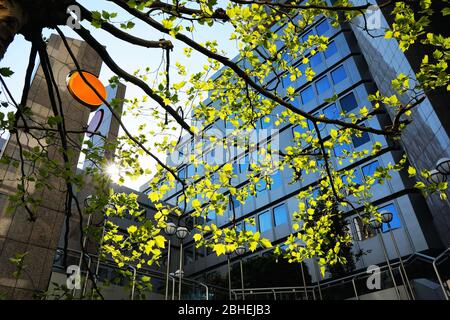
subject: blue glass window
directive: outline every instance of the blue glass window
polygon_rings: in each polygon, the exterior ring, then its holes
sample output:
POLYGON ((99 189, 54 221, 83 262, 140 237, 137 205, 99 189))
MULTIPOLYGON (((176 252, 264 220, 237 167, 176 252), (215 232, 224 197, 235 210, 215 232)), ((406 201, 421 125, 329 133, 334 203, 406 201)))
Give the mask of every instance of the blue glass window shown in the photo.
POLYGON ((314 188, 312 192, 313 198, 316 199, 317 199, 320 194, 320 189, 318 188, 314 188))
POLYGON ((294 132, 295 133, 296 132, 300 134, 300 135, 308 131, 308 128, 305 128, 300 125, 296 125, 293 129, 293 136, 295 136, 294 132))
POLYGON ((379 162, 377 161, 375 161, 371 163, 362 167, 361 169, 365 178, 373 176, 375 172, 377 167, 379 166, 379 162))
POLYGON ((351 152, 352 149, 351 148, 348 144, 344 143, 342 145, 338 144, 337 143, 334 147, 334 152, 337 157, 346 155, 345 154, 344 151, 351 152))
POLYGON ((235 175, 239 174, 239 164, 237 162, 233 162, 232 164, 233 168, 233 174, 237 174, 235 175))
POLYGON ((295 97, 293 101, 292 100, 292 105, 298 109, 299 109, 301 104, 301 100, 300 97, 295 97))
POLYGON ((243 173, 244 173, 248 170, 249 162, 249 156, 247 152, 244 157, 238 160, 240 168, 240 172, 243 173))
POLYGON ((194 165, 189 165, 187 168, 187 177, 191 177, 195 175, 195 169, 194 165))
POLYGON ((327 20, 322 21, 320 24, 316 26, 317 35, 321 36, 322 35, 326 33, 330 28, 329 24, 327 20))
POLYGON ((255 185, 255 188, 257 192, 257 194, 259 194, 267 189, 266 182, 264 179, 259 180, 255 185))
MULTIPOLYGON (((241 204, 241 202, 240 201, 235 198, 237 197, 232 196, 232 202, 234 206, 235 209, 239 208, 241 204)), ((231 203, 230 204, 230 209, 232 212, 233 208, 233 207, 231 203)))
POLYGON ((341 107, 344 112, 349 112, 358 107, 358 103, 357 102, 354 94, 352 93, 349 94, 340 99, 340 103, 341 107))
POLYGON ((307 68, 308 68, 308 64, 302 64, 298 65, 297 69, 301 71, 302 75, 302 77, 304 76, 307 68))
POLYGON ((316 53, 315 55, 311 56, 309 60, 310 60, 310 66, 314 68, 315 67, 321 64, 322 63, 322 59, 320 53, 316 53))
POLYGON ((208 223, 210 221, 212 221, 216 219, 216 215, 215 211, 209 211, 207 215, 207 219, 208 223))
POLYGON ((261 120, 261 128, 264 129, 270 128, 272 125, 272 119, 270 115, 263 117, 259 120, 261 120), (268 122, 267 121, 266 123, 267 119, 269 119, 268 122))
POLYGON ((181 208, 184 208, 184 203, 185 199, 183 195, 178 195, 177 198, 177 206, 181 208))
POLYGON ((274 218, 275 226, 277 226, 282 225, 287 223, 287 209, 286 204, 281 204, 273 209, 274 218))
POLYGON ((252 225, 251 223, 245 222, 245 230, 248 231, 252 231, 254 234, 257 230, 257 229, 256 225, 252 225))
POLYGON ((334 84, 337 84, 341 82, 347 77, 344 67, 341 65, 336 69, 331 72, 331 76, 334 84))
POLYGON ((255 150, 251 152, 249 160, 249 164, 251 165, 256 164, 254 165, 258 165, 260 159, 259 158, 258 150, 255 150))
POLYGON ((205 154, 205 161, 207 164, 214 165, 215 163, 215 149, 212 149, 211 151, 205 154))
POLYGON ((269 211, 266 211, 258 215, 259 228, 260 232, 264 232, 271 229, 272 227, 271 217, 269 211))
POLYGON ((337 47, 334 41, 328 44, 327 48, 324 52, 324 55, 326 59, 328 59, 338 52, 337 47))
POLYGON ((305 104, 310 101, 314 98, 314 92, 312 86, 309 86, 300 93, 303 104, 305 104))
POLYGON ((313 31, 311 30, 309 31, 301 37, 302 41, 303 42, 307 42, 310 35, 313 35, 313 31))
MULTIPOLYGON (((318 122, 317 125, 319 129, 319 130, 323 130, 326 126, 326 123, 322 122, 318 122)), ((319 113, 314 113, 316 114, 312 114, 316 117, 320 117, 322 115, 319 113)), ((312 122, 308 124, 312 126, 312 129, 311 130, 315 131, 313 123, 312 122)))
MULTIPOLYGON (((360 172, 356 169, 354 169, 353 172, 353 178, 351 178, 351 181, 356 184, 361 185, 362 185, 362 181, 360 172)), ((347 175, 343 175, 342 178, 343 183, 347 185, 348 185, 348 181, 347 180, 348 176, 347 175)))
POLYGON ((355 148, 357 148, 365 144, 366 143, 370 142, 370 137, 368 133, 367 132, 363 132, 361 137, 358 137, 354 135, 352 137, 353 144, 355 148))
POLYGON ((216 184, 214 183, 218 182, 218 175, 217 173, 213 173, 210 175, 210 179, 213 184, 216 184))
POLYGON ((327 76, 325 76, 320 79, 315 82, 317 83, 315 83, 318 94, 321 94, 325 92, 330 88, 330 84, 327 76))
POLYGON ((336 106, 336 104, 333 104, 329 106, 325 108, 324 107, 323 113, 326 118, 331 119, 339 119, 340 117, 339 111, 336 106))
POLYGON ((180 179, 185 179, 186 177, 186 168, 184 167, 180 169, 179 168, 178 175, 180 179))
POLYGON ((283 49, 282 51, 281 60, 283 60, 287 62, 288 64, 292 59, 292 57, 287 53, 286 49, 283 49))
POLYGON ((273 190, 275 190, 281 187, 282 182, 281 175, 281 171, 279 170, 277 170, 276 173, 272 174, 271 176, 272 180, 272 184, 270 185, 270 189, 273 190))
POLYGON ((317 166, 321 168, 323 168, 325 165, 325 159, 324 161, 323 157, 319 158, 317 160, 317 166))
POLYGON ((362 180, 360 172, 356 169, 355 169, 353 173, 354 179, 353 177, 352 181, 357 184, 362 185, 362 180))
POLYGON ((389 230, 389 226, 390 224, 391 229, 397 229, 401 227, 401 223, 399 215, 394 204, 389 204, 389 205, 379 208, 379 212, 386 211, 388 211, 393 214, 393 216, 392 220, 389 224, 389 225, 387 223, 383 223, 382 226, 382 232, 388 232, 389 230))

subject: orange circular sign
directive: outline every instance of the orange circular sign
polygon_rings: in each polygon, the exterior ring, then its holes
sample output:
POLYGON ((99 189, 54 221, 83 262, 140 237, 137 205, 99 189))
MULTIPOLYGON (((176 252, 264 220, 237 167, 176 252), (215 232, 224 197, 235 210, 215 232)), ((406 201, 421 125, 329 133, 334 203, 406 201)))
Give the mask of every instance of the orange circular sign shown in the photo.
POLYGON ((101 82, 95 75, 91 73, 86 71, 82 71, 82 73, 91 86, 98 92, 98 94, 89 86, 78 71, 73 71, 68 75, 67 80, 67 86, 69 91, 74 98, 81 103, 94 110, 99 107, 103 103, 102 99, 97 95, 99 94, 105 101, 107 96, 106 88, 101 82))

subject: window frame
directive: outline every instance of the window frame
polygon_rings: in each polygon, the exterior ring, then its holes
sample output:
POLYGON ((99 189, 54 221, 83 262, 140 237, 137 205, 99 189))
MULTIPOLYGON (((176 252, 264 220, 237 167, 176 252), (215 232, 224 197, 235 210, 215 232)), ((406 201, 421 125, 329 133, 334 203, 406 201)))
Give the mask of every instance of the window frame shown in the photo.
POLYGON ((272 209, 273 217, 273 221, 274 227, 283 226, 281 225, 288 224, 288 214, 289 216, 288 208, 286 203, 282 203, 275 206, 272 209), (277 218, 275 217, 279 216, 276 214, 276 209, 280 208, 283 207, 284 209, 284 222, 283 222, 279 224, 277 222, 277 218))
POLYGON ((348 75, 345 67, 343 63, 336 68, 331 71, 330 74, 333 84, 333 85, 337 85, 342 82, 348 78, 348 75), (341 80, 337 81, 335 81, 335 76, 334 76, 338 70, 342 70, 345 76, 341 80))

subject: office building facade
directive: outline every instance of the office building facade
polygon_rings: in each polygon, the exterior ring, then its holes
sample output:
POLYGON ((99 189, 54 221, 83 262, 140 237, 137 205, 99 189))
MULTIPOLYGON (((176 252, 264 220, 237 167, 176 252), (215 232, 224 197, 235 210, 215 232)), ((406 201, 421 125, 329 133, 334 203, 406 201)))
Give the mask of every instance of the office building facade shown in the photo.
MULTIPOLYGON (((412 69, 395 40, 373 39, 368 36, 355 24, 345 23, 336 28, 324 17, 320 17, 299 36, 305 42, 310 34, 327 36, 330 40, 327 50, 310 57, 309 64, 315 72, 314 78, 308 82, 304 76, 294 81, 287 80, 278 90, 279 96, 284 96, 283 90, 292 85, 300 95, 292 104, 314 115, 323 114, 330 118, 338 118, 342 112, 356 112, 365 105, 370 109, 371 103, 367 97, 379 90, 384 94, 391 94, 390 81, 402 72, 411 75, 412 69), (331 103, 323 100, 337 94, 337 99, 331 103)), ((353 139, 350 145, 334 147, 333 167, 337 169, 355 169, 355 182, 371 178, 378 167, 398 162, 406 150, 412 163, 420 168, 433 165, 436 158, 450 155, 448 137, 427 98, 414 114, 412 125, 406 131, 400 146, 382 136, 365 133, 353 139), (382 145, 382 150, 376 158, 369 157, 353 162, 347 159, 339 163, 336 157, 347 151, 357 151, 369 148, 377 141, 382 145), (413 143, 423 132, 427 133, 417 145, 413 143)), ((401 256, 406 258, 417 252, 427 253, 442 250, 448 242, 445 226, 438 226, 442 229, 439 235, 436 230, 442 215, 450 216, 450 210, 441 202, 424 198, 413 186, 415 182, 405 172, 392 172, 392 179, 382 184, 376 183, 372 188, 372 203, 378 206, 380 211, 387 210, 394 214, 390 226, 401 256)), ((257 187, 256 195, 248 197, 244 205, 235 201, 222 216, 211 212, 207 219, 219 227, 230 226, 234 208, 238 228, 256 231, 276 244, 282 244, 293 231, 293 213, 298 210, 298 202, 307 200, 296 198, 300 191, 311 187, 318 191, 319 174, 308 174, 303 176, 303 180, 292 183, 293 169, 287 168, 272 175, 273 184, 269 187, 264 184, 257 187), (243 222, 245 218, 255 218, 256 227, 243 222)), ((250 265, 260 257, 271 256, 270 250, 261 250, 238 257, 234 254, 218 256, 205 248, 196 249, 193 238, 184 241, 183 265, 186 276, 208 283, 220 283, 227 287, 229 257, 235 273, 241 258, 246 262, 245 278, 252 278, 250 265)), ((363 223, 356 213, 346 208, 342 208, 353 238, 354 273, 363 272, 371 265, 386 265, 386 259, 376 232, 363 223)), ((274 121, 260 119, 256 125, 258 129, 272 130, 276 133, 280 151, 292 145, 296 131, 300 133, 307 129, 287 124, 276 125, 274 121)), ((244 188, 248 181, 247 175, 252 156, 246 150, 236 153, 232 159, 235 186, 244 188)), ((189 178, 196 174, 202 176, 202 168, 193 166, 187 155, 184 160, 169 158, 168 164, 177 166, 180 177, 189 178)), ((319 275, 317 263, 312 259, 305 261, 307 284, 324 284, 332 280, 328 272, 324 279, 319 275)), ((384 224, 381 230, 381 235, 389 260, 396 261, 398 257, 388 226, 384 224)), ((382 127, 391 123, 391 116, 386 110, 363 122, 368 127, 382 127)), ((167 194, 164 201, 171 205, 180 205, 181 185, 167 194)), ((291 287, 301 286, 305 283, 299 273, 281 281, 282 286, 291 287)), ((384 298, 396 298, 386 271, 384 298)), ((228 125, 220 119, 207 129, 225 133, 228 125)), ((194 142, 186 135, 179 144, 179 150, 189 150, 194 142)), ((332 126, 321 126, 322 135, 327 137, 332 126)), ((239 280, 231 286, 238 292, 242 284, 239 280)), ((350 299, 356 295, 352 292, 339 298, 350 299)), ((191 228, 200 221, 185 221, 191 228)), ((387 26, 387 22, 381 14, 381 26, 387 26)), ((277 106, 272 115, 282 112, 282 108, 277 106)), ((214 105, 214 101, 208 99, 203 103, 214 105)), ((294 65, 301 65, 300 61, 290 61, 294 65)), ((408 293, 402 291, 402 298, 407 298, 408 293)), ((270 278, 276 276, 271 273, 264 276, 270 278)), ((253 287, 266 286, 262 283, 253 287)), ((283 32, 281 28, 273 32, 283 32)), ((423 284, 413 284, 418 288, 423 284)), ((278 272, 275 265, 273 272, 278 272)), ((364 293, 371 294, 364 288, 364 293)))

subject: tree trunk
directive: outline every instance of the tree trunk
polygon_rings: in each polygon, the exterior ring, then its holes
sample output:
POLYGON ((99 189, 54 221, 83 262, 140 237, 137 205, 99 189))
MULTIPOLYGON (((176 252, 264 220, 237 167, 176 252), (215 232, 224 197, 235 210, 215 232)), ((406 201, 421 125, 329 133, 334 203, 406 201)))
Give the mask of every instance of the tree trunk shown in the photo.
POLYGON ((0 0, 0 60, 3 59, 5 53, 8 47, 13 40, 15 36, 23 26, 26 20, 26 17, 24 12, 19 4, 10 0, 0 0))

